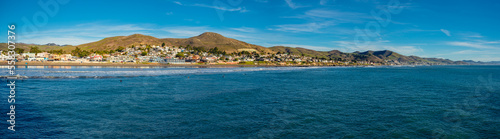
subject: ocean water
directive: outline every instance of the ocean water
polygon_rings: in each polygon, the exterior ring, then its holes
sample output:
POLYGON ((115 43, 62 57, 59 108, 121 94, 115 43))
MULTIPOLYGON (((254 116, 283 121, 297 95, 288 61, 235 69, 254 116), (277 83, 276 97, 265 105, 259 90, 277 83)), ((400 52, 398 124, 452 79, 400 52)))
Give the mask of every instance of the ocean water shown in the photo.
MULTIPOLYGON (((8 131, 7 114, 9 110, 7 79, 2 80, 0 108, 0 138, 500 138, 500 66, 458 66, 374 67, 320 67, 228 68, 185 68, 141 67, 137 68, 123 67, 109 67, 19 66, 16 72, 31 78, 16 81, 16 132, 8 131)), ((6 67, 2 67, 1 73, 6 73, 6 67)))

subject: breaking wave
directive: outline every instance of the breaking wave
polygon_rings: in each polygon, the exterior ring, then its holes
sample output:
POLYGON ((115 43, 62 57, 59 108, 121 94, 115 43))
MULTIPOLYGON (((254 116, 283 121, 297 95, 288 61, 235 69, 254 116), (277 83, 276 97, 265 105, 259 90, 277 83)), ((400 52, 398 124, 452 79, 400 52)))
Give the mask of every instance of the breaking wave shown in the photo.
MULTIPOLYGON (((77 68, 71 69, 35 68, 29 69, 31 68, 19 69, 16 70, 17 74, 25 76, 29 79, 69 79, 92 78, 119 78, 130 77, 153 76, 178 75, 201 74, 213 74, 222 73, 243 72, 266 71, 283 71, 302 70, 307 69, 318 68, 320 67, 253 67, 225 68, 105 68, 99 67, 101 68, 77 68)), ((0 70, 6 73, 8 70, 0 70)))

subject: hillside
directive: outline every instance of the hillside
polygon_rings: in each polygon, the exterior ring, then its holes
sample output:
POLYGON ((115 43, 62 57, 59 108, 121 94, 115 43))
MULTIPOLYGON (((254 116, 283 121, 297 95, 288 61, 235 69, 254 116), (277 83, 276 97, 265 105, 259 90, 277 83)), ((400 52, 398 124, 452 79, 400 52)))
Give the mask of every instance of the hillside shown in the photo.
POLYGON ((204 47, 207 49, 211 48, 218 47, 218 49, 228 52, 234 52, 246 50, 247 51, 257 51, 261 53, 269 53, 273 52, 273 51, 265 47, 260 46, 251 44, 245 42, 230 38, 225 37, 217 33, 210 32, 206 32, 202 34, 197 36, 185 39, 166 38, 161 40, 167 44, 173 45, 176 46, 183 45, 181 46, 186 46, 188 45, 196 47, 204 47))
MULTIPOLYGON (((162 41, 159 39, 151 36, 139 34, 132 34, 134 35, 126 36, 121 36, 111 37, 105 38, 99 41, 83 44, 77 46, 75 46, 80 48, 83 50, 92 50, 90 49, 97 50, 112 50, 116 49, 120 46, 124 47, 128 47, 133 45, 138 46, 141 44, 158 45, 162 44, 162 41)), ((75 48, 70 48, 70 50, 71 50, 75 48)))
MULTIPOLYGON (((207 50, 216 47, 220 50, 228 52, 228 53, 242 51, 256 51, 260 53, 290 53, 288 54, 325 59, 330 59, 338 61, 368 61, 378 63, 402 63, 413 64, 417 63, 430 64, 467 64, 466 62, 460 61, 452 61, 447 59, 431 58, 423 58, 416 56, 405 56, 389 50, 377 51, 356 52, 350 53, 341 52, 337 50, 327 51, 319 51, 303 48, 295 48, 283 46, 275 46, 268 48, 225 37, 217 33, 211 32, 205 32, 205 33, 189 38, 165 38, 161 39, 151 36, 139 34, 135 34, 127 36, 118 36, 105 38, 99 41, 83 44, 76 46, 55 46, 39 45, 18 43, 15 47, 24 49, 26 52, 30 50, 29 46, 38 46, 43 51, 57 50, 61 49, 68 53, 78 47, 83 50, 114 50, 121 46, 122 47, 128 47, 133 45, 137 46, 142 45, 160 45, 164 43, 169 46, 185 46, 189 45, 195 47, 203 47, 207 50)), ((0 43, 0 50, 7 50, 7 43, 0 43)))
POLYGON ((128 47, 133 45, 137 46, 142 45, 160 45, 164 43, 169 46, 185 46, 189 45, 195 47, 203 47, 208 50, 208 49, 216 47, 220 50, 228 52, 247 51, 256 51, 260 52, 269 53, 274 52, 266 47, 250 44, 245 42, 230 38, 225 37, 219 34, 211 32, 206 32, 197 36, 188 38, 165 38, 161 39, 154 37, 146 35, 139 34, 135 34, 128 36, 121 36, 111 37, 105 38, 99 41, 83 44, 76 46, 64 47, 63 50, 68 52, 78 47, 83 50, 113 50, 119 47, 128 47))
MULTIPOLYGON (((29 51, 31 46, 34 46, 39 47, 40 50, 44 51, 57 50, 68 47, 72 47, 70 46, 51 46, 45 45, 29 44, 21 43, 17 43, 15 44, 16 48, 20 48, 25 50, 25 52, 27 52, 29 51)), ((8 47, 7 43, 0 43, 0 50, 5 51, 9 50, 8 49, 7 47, 8 47)))
POLYGON ((322 57, 326 58, 328 57, 328 53, 327 52, 317 51, 309 49, 303 48, 298 47, 296 48, 281 46, 275 46, 268 48, 275 52, 288 53, 294 55, 302 55, 310 57, 322 57))
POLYGON ((405 56, 395 52, 389 50, 377 51, 355 52, 351 53, 347 53, 341 52, 337 50, 327 51, 329 52, 322 51, 318 51, 302 48, 295 48, 280 46, 274 46, 269 48, 275 52, 288 53, 295 55, 301 55, 320 58, 336 60, 341 61, 367 61, 379 63, 393 62, 396 63, 407 63, 411 64, 415 63, 436 64, 468 64, 461 61, 454 61, 446 59, 434 58, 423 58, 416 56, 405 56))

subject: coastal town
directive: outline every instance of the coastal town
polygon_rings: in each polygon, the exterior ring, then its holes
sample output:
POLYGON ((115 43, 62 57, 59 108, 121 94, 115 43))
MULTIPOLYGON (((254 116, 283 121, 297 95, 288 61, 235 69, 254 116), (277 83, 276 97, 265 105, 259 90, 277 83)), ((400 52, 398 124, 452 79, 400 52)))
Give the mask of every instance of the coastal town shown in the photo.
MULTIPOLYGON (((89 64, 96 65, 111 64, 116 65, 125 64, 130 65, 134 64, 161 65, 232 65, 287 66, 366 66, 389 65, 432 65, 447 64, 449 60, 442 62, 444 59, 428 58, 422 58, 411 56, 406 57, 388 50, 346 53, 334 50, 328 52, 329 56, 322 56, 307 54, 288 53, 289 50, 273 52, 266 52, 248 48, 227 52, 216 47, 190 46, 191 45, 181 46, 183 45, 176 46, 163 44, 144 44, 125 46, 119 46, 112 50, 105 50, 82 49, 77 46, 72 49, 65 51, 61 48, 68 47, 49 43, 44 46, 53 46, 62 47, 58 50, 54 49, 47 51, 43 51, 37 46, 29 46, 27 49, 15 48, 15 58, 9 58, 6 51, 0 51, 0 61, 5 61, 9 59, 13 59, 18 63, 34 63, 39 65, 64 64, 70 65, 81 64, 89 64)), ((288 49, 287 47, 282 47, 288 49)))
MULTIPOLYGON (((338 65, 373 65, 378 64, 367 61, 346 61, 322 58, 309 57, 302 55, 294 55, 287 53, 268 53, 262 54, 253 49, 247 49, 237 52, 227 53, 218 49, 217 47, 206 50, 202 47, 182 46, 166 46, 164 43, 160 45, 144 45, 124 47, 119 47, 114 50, 92 50, 88 51, 77 48, 68 53, 62 50, 41 51, 35 46, 31 47, 26 53, 24 49, 16 49, 16 62, 33 62, 72 63, 105 63, 128 64, 147 64, 151 63, 166 64, 226 64, 231 65, 235 64, 252 65, 338 65)), ((8 59, 6 53, 2 51, 0 56, 0 60, 4 61, 8 59)))

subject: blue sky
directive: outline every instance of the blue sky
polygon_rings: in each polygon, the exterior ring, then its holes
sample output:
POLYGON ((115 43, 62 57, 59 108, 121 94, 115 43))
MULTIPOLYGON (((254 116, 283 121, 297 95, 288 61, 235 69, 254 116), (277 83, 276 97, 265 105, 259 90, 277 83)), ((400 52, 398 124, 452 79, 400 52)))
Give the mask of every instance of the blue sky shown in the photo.
MULTIPOLYGON (((17 1, 2 1, 0 8, 0 21, 2 25, 16 24, 17 42, 43 44, 51 42, 59 44, 67 44, 76 45, 100 40, 106 37, 123 36, 139 33, 160 38, 183 38, 195 36, 207 31, 216 32, 228 37, 267 47, 279 45, 306 48, 325 51, 334 49, 346 52, 373 50, 392 50, 407 55, 413 55, 425 57, 435 57, 459 60, 469 59, 484 61, 500 61, 500 1, 465 1, 443 0, 436 1, 428 0, 388 0, 384 1, 366 0, 200 0, 151 0, 137 1, 87 0, 83 1, 71 0, 35 0, 17 1)), ((2 33, 0 37, 4 38, 2 42, 6 42, 7 38, 6 33, 2 33)), ((0 31, 7 32, 8 27, 3 27, 0 31)))

